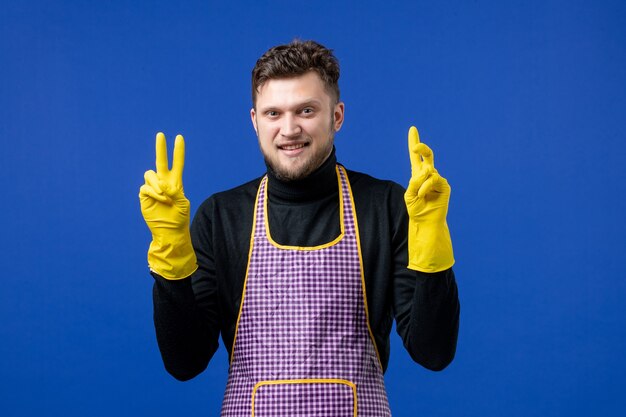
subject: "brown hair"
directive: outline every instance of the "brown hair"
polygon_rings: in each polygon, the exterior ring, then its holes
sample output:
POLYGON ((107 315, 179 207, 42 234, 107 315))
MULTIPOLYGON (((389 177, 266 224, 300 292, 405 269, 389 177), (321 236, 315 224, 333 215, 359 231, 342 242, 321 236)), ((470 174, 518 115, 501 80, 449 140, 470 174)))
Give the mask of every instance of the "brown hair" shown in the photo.
POLYGON ((252 102, 255 107, 258 92, 264 83, 271 79, 288 78, 299 76, 311 71, 317 72, 329 93, 338 103, 340 95, 338 81, 340 75, 339 64, 331 50, 312 40, 304 41, 296 39, 288 44, 273 47, 257 60, 256 64, 252 71, 252 102))

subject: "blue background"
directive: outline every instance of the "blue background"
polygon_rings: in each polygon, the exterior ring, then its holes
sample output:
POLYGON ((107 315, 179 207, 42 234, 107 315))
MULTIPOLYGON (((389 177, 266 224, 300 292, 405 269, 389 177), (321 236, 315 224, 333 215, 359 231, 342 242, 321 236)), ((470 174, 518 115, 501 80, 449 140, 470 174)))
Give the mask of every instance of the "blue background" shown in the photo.
POLYGON ((626 284, 624 277, 626 114, 626 3, 619 1, 518 1, 312 2, 106 1, 4 1, 0 13, 0 176, 1 180, 0 413, 4 416, 125 416, 218 415, 226 379, 227 357, 223 347, 202 375, 187 383, 177 382, 163 370, 152 326, 151 285, 145 257, 151 236, 141 216, 137 195, 144 171, 154 167, 154 134, 162 129, 169 139, 182 132, 187 142, 185 189, 194 210, 207 196, 260 175, 264 169, 250 120, 250 72, 257 58, 270 47, 297 37, 317 40, 334 49, 342 65, 341 87, 347 119, 336 140, 338 159, 350 168, 406 184, 410 170, 405 140, 409 125, 418 125, 422 140, 434 149, 438 170, 449 179, 453 192, 449 214, 462 310, 457 358, 443 373, 432 373, 411 362, 396 333, 392 334, 392 356, 386 380, 394 416, 619 416, 626 407, 626 284))

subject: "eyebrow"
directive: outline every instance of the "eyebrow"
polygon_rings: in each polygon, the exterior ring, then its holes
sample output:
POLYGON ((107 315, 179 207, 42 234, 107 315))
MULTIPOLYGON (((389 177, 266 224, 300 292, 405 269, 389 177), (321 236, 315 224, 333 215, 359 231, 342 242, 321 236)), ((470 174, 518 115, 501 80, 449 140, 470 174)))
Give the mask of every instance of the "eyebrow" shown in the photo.
MULTIPOLYGON (((307 100, 297 103, 293 106, 292 107, 298 108, 310 106, 315 106, 320 107, 322 104, 320 100, 312 98, 312 99, 307 100)), ((272 105, 269 105, 259 108, 259 112, 264 113, 271 110, 279 110, 281 106, 272 105)))

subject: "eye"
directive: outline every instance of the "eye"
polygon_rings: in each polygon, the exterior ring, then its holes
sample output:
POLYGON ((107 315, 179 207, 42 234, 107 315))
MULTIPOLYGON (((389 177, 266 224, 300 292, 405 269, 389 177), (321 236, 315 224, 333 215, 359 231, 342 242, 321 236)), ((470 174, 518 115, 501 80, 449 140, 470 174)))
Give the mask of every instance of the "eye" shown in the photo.
POLYGON ((267 111, 266 114, 268 117, 273 118, 277 117, 279 113, 277 111, 271 110, 269 111, 267 111))
POLYGON ((303 109, 301 113, 305 115, 310 115, 314 113, 314 109, 309 107, 307 107, 303 109))

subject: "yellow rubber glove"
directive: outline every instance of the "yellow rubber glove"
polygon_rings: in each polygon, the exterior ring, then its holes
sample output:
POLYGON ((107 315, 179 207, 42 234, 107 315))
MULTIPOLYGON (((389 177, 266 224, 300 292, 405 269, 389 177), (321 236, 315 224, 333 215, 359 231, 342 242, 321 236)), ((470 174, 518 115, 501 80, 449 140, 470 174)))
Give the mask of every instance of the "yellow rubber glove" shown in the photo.
POLYGON ((169 170, 166 141, 164 134, 159 132, 156 136, 156 171, 150 170, 144 174, 145 184, 141 186, 139 195, 142 214, 152 234, 153 239, 148 250, 148 264, 153 271, 167 279, 182 279, 191 275, 197 268, 196 256, 191 241, 189 229, 190 213, 190 204, 183 191, 182 177, 185 154, 184 138, 179 134, 175 139, 173 169, 169 170))
POLYGON ((409 217, 408 246, 408 268, 429 273, 442 271, 448 269, 454 264, 454 260, 451 239, 446 220, 451 189, 446 179, 440 176, 434 166, 434 156, 432 150, 420 141, 417 129, 413 126, 409 129, 408 138, 408 144, 411 163, 411 178, 405 194, 405 201, 409 217))

